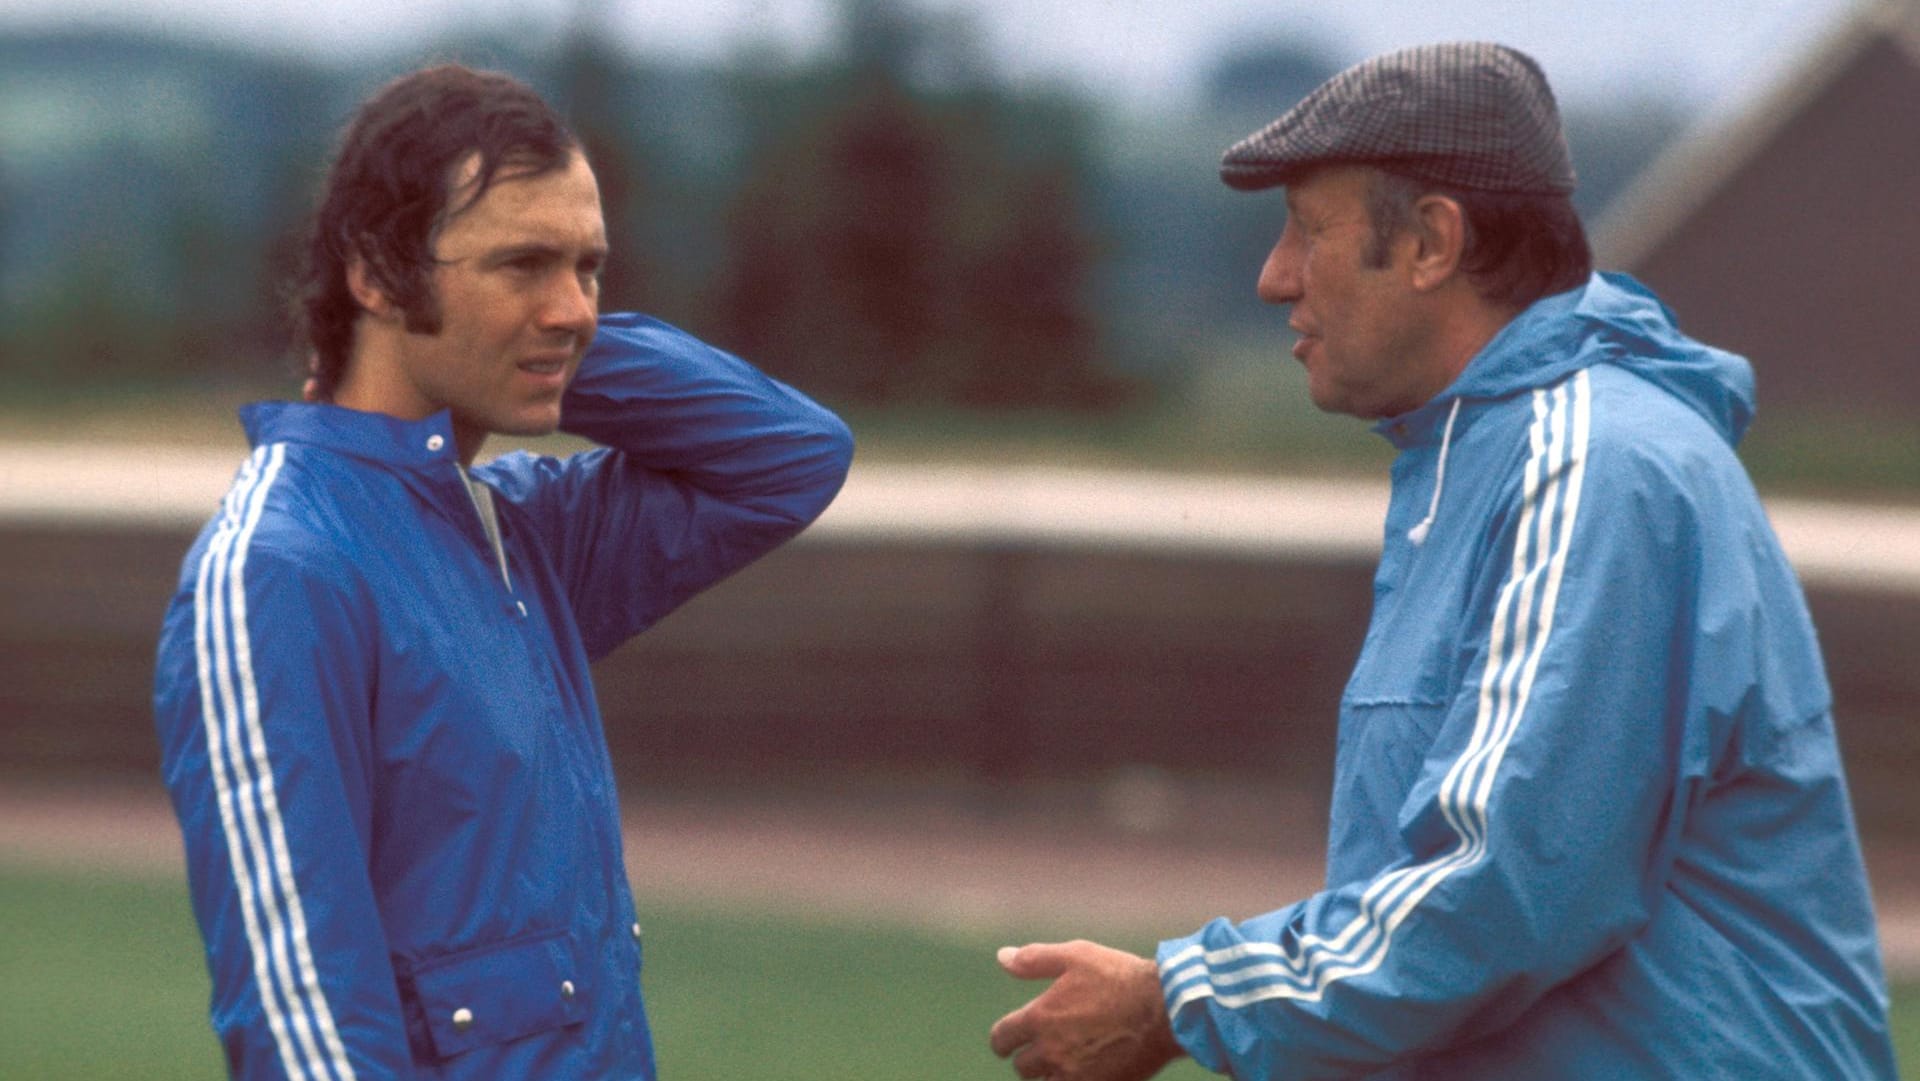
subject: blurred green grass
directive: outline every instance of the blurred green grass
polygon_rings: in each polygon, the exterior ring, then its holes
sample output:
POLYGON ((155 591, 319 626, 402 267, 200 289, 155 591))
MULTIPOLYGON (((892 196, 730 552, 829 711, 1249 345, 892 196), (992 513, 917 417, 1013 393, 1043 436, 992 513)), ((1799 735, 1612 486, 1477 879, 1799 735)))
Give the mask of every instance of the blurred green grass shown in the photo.
MULTIPOLYGON (((938 934, 782 913, 650 905, 641 901, 647 932, 646 990, 663 1077, 676 1081, 754 1077, 798 1081, 841 1081, 852 1076, 915 1079, 1011 1078, 1013 1071, 985 1048, 992 1020, 1023 1003, 1038 986, 1007 979, 992 961, 993 947, 1006 943, 977 934, 938 934)), ((201 1081, 223 1074, 219 1052, 205 1020, 206 975, 183 884, 172 876, 0 866, 0 1056, 6 1076, 47 1081, 201 1081)), ((1894 989, 1894 1030, 1902 1062, 1920 1062, 1920 983, 1894 989)), ((1198 1081, 1211 1075, 1184 1061, 1160 1075, 1166 1081, 1198 1081)), ((1118 940, 1113 944, 1144 951, 1151 943, 1118 940)))

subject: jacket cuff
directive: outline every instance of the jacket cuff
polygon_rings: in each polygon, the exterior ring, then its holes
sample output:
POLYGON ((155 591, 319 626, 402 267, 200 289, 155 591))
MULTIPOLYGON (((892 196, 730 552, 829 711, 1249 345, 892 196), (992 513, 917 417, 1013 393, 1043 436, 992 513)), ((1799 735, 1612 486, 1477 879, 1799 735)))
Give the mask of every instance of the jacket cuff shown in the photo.
POLYGON ((1164 1000, 1175 1039, 1195 1062, 1211 1072, 1225 1074, 1228 1069, 1227 1058, 1214 1032, 1208 1004, 1212 998, 1212 988, 1205 961, 1205 929, 1189 936, 1166 940, 1159 944, 1156 954, 1164 1000))

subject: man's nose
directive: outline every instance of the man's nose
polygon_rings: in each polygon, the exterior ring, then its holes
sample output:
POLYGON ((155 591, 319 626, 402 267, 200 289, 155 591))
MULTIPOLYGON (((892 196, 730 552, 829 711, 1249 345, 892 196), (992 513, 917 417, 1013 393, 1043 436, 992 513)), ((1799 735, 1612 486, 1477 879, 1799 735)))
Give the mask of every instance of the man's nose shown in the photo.
POLYGON ((591 278, 573 274, 558 276, 560 280, 550 289, 542 314, 548 327, 569 329, 577 333, 591 330, 597 320, 598 284, 591 278))
POLYGON ((1278 305, 1292 304, 1299 299, 1301 292, 1298 270, 1291 253, 1281 244, 1275 245, 1262 268, 1257 285, 1257 295, 1265 302, 1278 305))

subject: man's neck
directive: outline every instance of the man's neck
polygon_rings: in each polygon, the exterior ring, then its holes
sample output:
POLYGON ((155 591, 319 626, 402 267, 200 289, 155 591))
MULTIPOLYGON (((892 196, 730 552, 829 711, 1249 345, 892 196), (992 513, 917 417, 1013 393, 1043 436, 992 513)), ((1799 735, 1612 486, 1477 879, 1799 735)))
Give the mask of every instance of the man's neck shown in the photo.
MULTIPOLYGON (((334 405, 369 413, 376 413, 410 421, 424 420, 442 407, 423 395, 404 376, 400 366, 380 351, 376 342, 367 342, 364 335, 348 359, 332 398, 334 405)), ((488 431, 465 422, 457 415, 450 419, 457 454, 463 466, 472 466, 487 439, 488 431)))
POLYGON ((1452 310, 1451 317, 1440 324, 1434 344, 1437 356, 1443 357, 1444 381, 1435 390, 1436 394, 1453 383, 1480 352, 1514 320, 1522 309, 1487 303, 1476 298, 1474 303, 1462 305, 1452 310))

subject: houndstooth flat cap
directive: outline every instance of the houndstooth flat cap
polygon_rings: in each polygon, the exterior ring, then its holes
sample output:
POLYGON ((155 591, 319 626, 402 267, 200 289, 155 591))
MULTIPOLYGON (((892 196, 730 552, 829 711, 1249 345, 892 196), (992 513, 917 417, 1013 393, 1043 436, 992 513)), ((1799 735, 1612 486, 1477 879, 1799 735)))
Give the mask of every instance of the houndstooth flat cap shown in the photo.
POLYGON ((1246 191, 1282 185, 1310 166, 1337 162, 1374 165, 1419 179, 1460 188, 1500 192, 1568 194, 1575 188, 1575 175, 1555 100, 1541 68, 1531 57, 1509 47, 1482 41, 1418 46, 1371 58, 1332 77, 1268 126, 1230 147, 1222 158, 1221 175, 1225 184, 1246 191))

